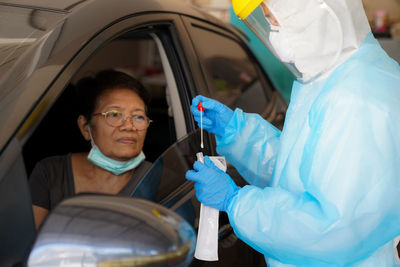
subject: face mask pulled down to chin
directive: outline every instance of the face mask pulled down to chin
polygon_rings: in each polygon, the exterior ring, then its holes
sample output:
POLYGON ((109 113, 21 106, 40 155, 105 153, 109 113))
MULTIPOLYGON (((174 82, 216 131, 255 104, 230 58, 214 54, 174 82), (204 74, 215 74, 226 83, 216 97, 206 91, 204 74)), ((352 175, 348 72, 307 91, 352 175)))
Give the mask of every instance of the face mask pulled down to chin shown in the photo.
POLYGON ((91 132, 91 130, 89 127, 89 132, 91 140, 92 147, 88 155, 88 160, 97 166, 110 172, 116 175, 119 175, 135 168, 141 164, 145 160, 145 156, 142 150, 136 157, 135 157, 127 161, 118 161, 105 156, 94 142, 91 132))
POLYGON ((118 161, 110 158, 104 155, 96 145, 94 145, 88 155, 88 160, 94 164, 116 175, 119 175, 135 168, 142 163, 145 158, 143 151, 140 152, 139 155, 127 161, 118 161))

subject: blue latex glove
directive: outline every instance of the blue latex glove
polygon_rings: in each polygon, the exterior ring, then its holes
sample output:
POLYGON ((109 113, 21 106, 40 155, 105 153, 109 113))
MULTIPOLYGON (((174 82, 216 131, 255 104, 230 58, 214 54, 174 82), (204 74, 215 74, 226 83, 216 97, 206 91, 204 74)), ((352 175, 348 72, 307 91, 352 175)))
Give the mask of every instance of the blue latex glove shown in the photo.
POLYGON ((200 112, 197 106, 201 101, 205 110, 203 112, 203 128, 209 132, 217 135, 222 137, 224 134, 226 125, 228 124, 234 113, 230 108, 223 104, 215 100, 206 97, 199 95, 192 100, 191 111, 200 128, 200 112))
POLYGON ((229 175, 224 172, 214 165, 207 155, 204 159, 205 164, 203 164, 199 161, 194 162, 194 170, 189 170, 186 174, 186 179, 196 182, 195 183, 194 187, 196 191, 196 196, 200 202, 207 206, 212 207, 221 211, 226 211, 230 203, 234 196, 236 196, 240 187, 236 185, 229 175))

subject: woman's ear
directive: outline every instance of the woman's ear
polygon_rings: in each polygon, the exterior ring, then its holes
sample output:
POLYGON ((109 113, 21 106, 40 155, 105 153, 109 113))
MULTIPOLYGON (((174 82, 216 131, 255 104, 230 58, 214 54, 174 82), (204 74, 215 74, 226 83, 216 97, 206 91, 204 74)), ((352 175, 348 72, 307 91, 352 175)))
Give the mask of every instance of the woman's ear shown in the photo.
POLYGON ((86 141, 90 141, 91 139, 91 137, 89 131, 89 123, 88 123, 86 118, 82 115, 79 115, 78 120, 77 118, 77 123, 80 130, 82 134, 86 141))

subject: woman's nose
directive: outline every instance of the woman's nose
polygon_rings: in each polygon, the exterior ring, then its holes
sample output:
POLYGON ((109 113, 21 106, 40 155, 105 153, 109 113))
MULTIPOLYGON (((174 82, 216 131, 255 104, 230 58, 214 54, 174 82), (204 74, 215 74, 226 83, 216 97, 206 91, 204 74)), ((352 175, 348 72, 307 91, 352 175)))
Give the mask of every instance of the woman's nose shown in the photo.
POLYGON ((132 128, 133 130, 137 130, 137 128, 136 128, 134 123, 133 116, 129 116, 128 118, 127 116, 123 124, 122 125, 123 128, 132 128))

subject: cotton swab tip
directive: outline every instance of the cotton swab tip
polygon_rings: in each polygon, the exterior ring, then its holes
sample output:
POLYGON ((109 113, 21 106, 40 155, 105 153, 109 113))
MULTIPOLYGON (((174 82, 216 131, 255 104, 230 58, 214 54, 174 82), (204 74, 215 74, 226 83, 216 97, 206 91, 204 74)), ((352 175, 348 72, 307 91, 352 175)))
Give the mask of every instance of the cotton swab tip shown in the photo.
POLYGON ((203 106, 202 107, 202 102, 199 102, 197 106, 197 109, 201 112, 205 110, 203 106))

